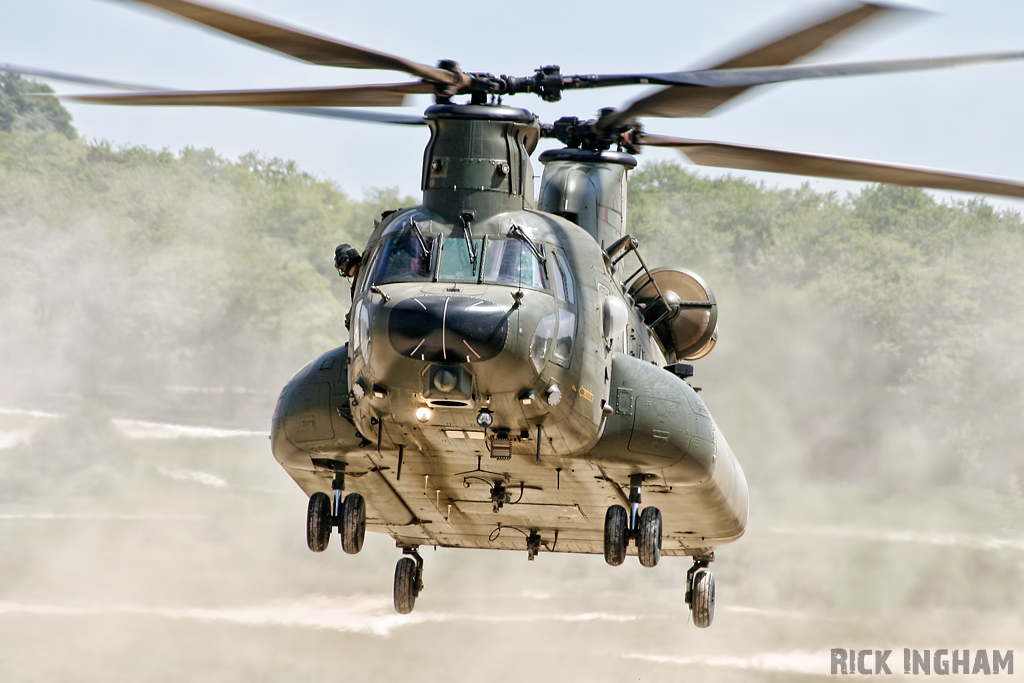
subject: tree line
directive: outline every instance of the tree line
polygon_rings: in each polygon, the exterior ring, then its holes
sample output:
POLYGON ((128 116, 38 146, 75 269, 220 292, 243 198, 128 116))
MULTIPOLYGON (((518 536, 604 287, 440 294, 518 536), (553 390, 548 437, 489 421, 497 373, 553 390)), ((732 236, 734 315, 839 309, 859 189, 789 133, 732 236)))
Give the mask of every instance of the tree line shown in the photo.
MULTIPOLYGON (((705 178, 676 163, 643 164, 630 177, 628 227, 651 263, 692 267, 714 284, 721 307, 722 343, 705 363, 709 406, 715 400, 736 407, 734 449, 763 450, 765 429, 779 432, 773 459, 743 463, 755 474, 783 460, 801 473, 879 481, 973 482, 1011 493, 1018 488, 1017 444, 1024 442, 1024 359, 1024 284, 1018 272, 1024 253, 1024 225, 1018 212, 995 209, 981 198, 940 202, 922 190, 873 184, 849 195, 774 188, 737 178, 705 178)), ((161 151, 81 140, 60 104, 24 96, 45 87, 11 76, 0 76, 0 316, 0 364, 9 385, 27 387, 45 383, 85 390, 100 383, 161 385, 187 383, 275 390, 305 361, 346 340, 347 283, 331 267, 333 247, 342 242, 362 244, 382 210, 419 203, 385 188, 354 197, 330 181, 305 173, 293 162, 251 154, 230 161, 209 150, 161 151)))

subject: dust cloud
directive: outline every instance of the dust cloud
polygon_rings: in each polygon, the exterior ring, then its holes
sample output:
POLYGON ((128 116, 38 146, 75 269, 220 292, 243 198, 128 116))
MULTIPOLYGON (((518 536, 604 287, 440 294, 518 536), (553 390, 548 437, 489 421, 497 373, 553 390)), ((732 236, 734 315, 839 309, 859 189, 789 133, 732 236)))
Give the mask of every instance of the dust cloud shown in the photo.
MULTIPOLYGON (((872 336, 805 293, 783 287, 720 289, 722 341, 693 379, 748 473, 752 517, 746 538, 717 552, 718 611, 713 627, 702 631, 690 625, 684 599, 687 560, 666 558, 657 569, 607 567, 602 558, 545 554, 528 564, 526 554, 426 549, 425 590, 411 616, 394 614, 390 594, 394 564, 400 555, 386 536, 370 535, 360 555, 345 555, 336 541, 322 556, 306 550, 304 535, 305 497, 273 460, 266 435, 276 391, 309 356, 301 345, 281 346, 252 332, 221 349, 215 324, 197 338, 200 349, 169 347, 159 332, 196 318, 191 301, 230 279, 223 237, 194 264, 187 253, 154 251, 148 265, 122 259, 118 210, 89 205, 58 230, 18 242, 21 267, 43 271, 29 308, 8 297, 1 313, 4 384, 0 392, 0 677, 5 681, 213 681, 376 680, 463 681, 497 678, 611 681, 702 677, 720 681, 780 680, 828 673, 830 648, 1010 648, 1020 639, 1024 544, 1020 523, 1024 505, 1011 477, 1016 451, 973 453, 955 438, 958 425, 989 425, 988 442, 1005 445, 1020 414, 1007 413, 1000 394, 947 405, 949 386, 928 380, 892 389, 892 369, 878 363, 872 336)), ((191 220, 237 229, 236 207, 198 191, 179 207, 191 220)), ((997 322, 1002 339, 979 332, 987 367, 1016 368, 1019 332, 997 322)), ((25 188, 39 230, 59 188, 25 188)), ((332 311, 336 345, 344 341, 342 296, 332 311)), ((133 191, 160 194, 161 185, 143 178, 133 191)), ((223 310, 235 322, 262 311, 223 310)), ((175 207, 147 195, 145 206, 175 207)))

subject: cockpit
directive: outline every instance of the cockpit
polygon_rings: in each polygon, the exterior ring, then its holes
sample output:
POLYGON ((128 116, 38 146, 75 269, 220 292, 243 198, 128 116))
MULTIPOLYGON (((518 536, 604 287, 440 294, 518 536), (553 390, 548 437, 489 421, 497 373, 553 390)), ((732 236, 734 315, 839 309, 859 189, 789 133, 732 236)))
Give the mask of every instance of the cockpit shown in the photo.
POLYGON ((565 251, 547 227, 528 216, 475 236, 469 226, 438 235, 428 219, 406 214, 393 222, 366 256, 354 292, 371 296, 355 304, 352 352, 358 352, 369 338, 371 300, 386 305, 389 344, 400 356, 430 363, 477 363, 496 357, 507 345, 510 331, 517 340, 524 332, 529 341, 516 351, 540 372, 548 361, 565 368, 570 365, 576 332, 577 290, 565 251), (434 287, 405 289, 386 286, 420 283, 434 287), (463 285, 498 285, 492 291, 463 285))

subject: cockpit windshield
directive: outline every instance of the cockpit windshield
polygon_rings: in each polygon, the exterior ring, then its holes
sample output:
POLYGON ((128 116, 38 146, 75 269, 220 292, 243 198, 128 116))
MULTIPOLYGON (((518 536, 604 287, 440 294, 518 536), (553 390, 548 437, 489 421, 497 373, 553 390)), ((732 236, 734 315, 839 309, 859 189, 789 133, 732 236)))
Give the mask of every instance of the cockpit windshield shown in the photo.
POLYGON ((429 281, 454 282, 481 282, 547 290, 549 286, 546 267, 530 244, 518 239, 472 239, 472 254, 465 240, 448 237, 441 239, 407 232, 385 240, 374 265, 372 283, 429 281))
POLYGON ((477 282, 479 278, 482 239, 471 239, 473 251, 471 256, 469 248, 465 240, 449 237, 444 240, 442 247, 441 259, 437 280, 449 282, 477 282))
POLYGON ((509 284, 518 286, 542 289, 548 289, 547 275, 544 265, 526 242, 515 239, 508 240, 488 240, 483 280, 487 282, 509 284))
POLYGON ((431 255, 432 238, 421 239, 418 235, 408 234, 390 238, 385 243, 374 273, 373 282, 378 283, 404 281, 428 281, 432 278, 431 255))

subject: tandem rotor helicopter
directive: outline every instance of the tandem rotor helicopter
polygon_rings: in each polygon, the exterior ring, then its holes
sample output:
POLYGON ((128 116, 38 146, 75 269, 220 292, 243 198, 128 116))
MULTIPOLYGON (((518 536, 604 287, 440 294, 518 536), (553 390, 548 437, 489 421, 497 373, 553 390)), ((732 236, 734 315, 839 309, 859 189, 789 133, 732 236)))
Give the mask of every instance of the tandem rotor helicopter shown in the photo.
MULTIPOLYGON (((317 88, 203 92, 170 91, 71 96, 64 99, 112 105, 253 107, 401 125, 427 125, 431 133, 422 168, 423 204, 384 212, 361 250, 344 244, 334 254, 338 273, 351 280, 352 306, 345 319, 351 340, 305 365, 283 388, 272 419, 272 455, 309 497, 305 530, 310 550, 323 552, 337 528, 344 551, 359 553, 367 529, 389 534, 403 552, 394 573, 394 606, 409 614, 424 584, 420 546, 519 550, 533 560, 540 552, 599 553, 614 567, 634 554, 644 567, 655 567, 663 555, 691 557, 685 595, 695 626, 708 627, 714 618, 715 582, 709 567, 717 547, 741 538, 747 522, 748 496, 743 470, 690 381, 694 362, 712 352, 718 338, 716 298, 703 278, 683 268, 649 268, 627 227, 627 176, 644 146, 676 148, 696 164, 1024 197, 1024 184, 959 174, 647 133, 640 117, 702 117, 753 86, 803 79, 937 68, 1023 58, 1024 52, 830 65, 793 63, 868 19, 897 10, 863 3, 704 70, 641 74, 565 75, 558 66, 545 66, 524 77, 465 71, 452 60, 428 65, 187 0, 133 0, 294 58, 318 65, 402 72, 417 80, 392 84, 317 88), (528 93, 556 103, 565 91, 637 84, 659 86, 622 109, 602 109, 594 119, 566 117, 544 124, 527 110, 502 104, 502 97, 528 93), (338 108, 401 106, 411 94, 433 94, 435 102, 422 116, 338 108), (540 154, 543 173, 536 196, 531 155, 541 138, 555 138, 566 146, 540 154)), ((1 68, 31 75, 138 90, 138 86, 12 67, 1 68)))

